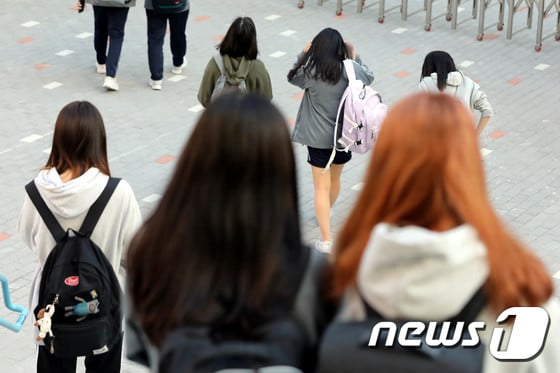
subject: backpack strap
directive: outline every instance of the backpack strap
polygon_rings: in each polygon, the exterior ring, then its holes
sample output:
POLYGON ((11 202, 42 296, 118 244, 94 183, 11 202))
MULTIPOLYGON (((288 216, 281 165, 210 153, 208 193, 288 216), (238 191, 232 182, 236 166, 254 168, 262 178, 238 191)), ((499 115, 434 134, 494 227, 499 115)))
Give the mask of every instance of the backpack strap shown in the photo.
POLYGON ((62 240, 65 235, 65 230, 61 226, 54 215, 50 210, 41 196, 38 190, 34 180, 33 180, 24 187, 28 195, 53 237, 57 243, 62 240))
MULTIPOLYGON (((341 116, 344 117, 344 104, 347 97, 349 93, 345 90, 340 100, 335 121, 333 139, 333 149, 330 156, 328 161, 322 173, 325 174, 329 169, 335 158, 337 150, 337 140, 339 132, 339 129, 342 124, 342 120, 341 116)), ((349 82, 357 79, 356 78, 352 60, 346 58, 343 62, 349 82)), ((348 152, 348 149, 344 150, 348 152)))
MULTIPOLYGON (((27 193, 50 232, 57 243, 62 240, 66 233, 54 215, 50 210, 41 196, 37 188, 34 179, 24 187, 27 193)), ((90 208, 79 231, 88 236, 90 236, 99 218, 120 180, 119 178, 110 177, 102 193, 90 208)))
POLYGON ((104 189, 101 194, 93 204, 90 208, 81 226, 79 232, 89 237, 92 233, 104 209, 117 186, 120 181, 119 178, 110 177, 104 189))
MULTIPOLYGON (((479 313, 481 312, 487 303, 487 298, 483 287, 480 287, 463 308, 459 313, 449 319, 443 321, 448 321, 454 323, 461 321, 468 323, 474 321, 479 313)), ((362 294, 358 291, 359 295, 365 308, 366 312, 368 318, 377 318, 384 319, 384 317, 371 307, 365 300, 362 294)))
POLYGON ((221 75, 226 75, 223 63, 223 57, 218 53, 213 56, 213 58, 218 67, 220 71, 221 75))
POLYGON ((355 71, 353 65, 353 60, 349 59, 345 59, 343 62, 346 73, 349 81, 352 81, 357 80, 356 77, 355 71))

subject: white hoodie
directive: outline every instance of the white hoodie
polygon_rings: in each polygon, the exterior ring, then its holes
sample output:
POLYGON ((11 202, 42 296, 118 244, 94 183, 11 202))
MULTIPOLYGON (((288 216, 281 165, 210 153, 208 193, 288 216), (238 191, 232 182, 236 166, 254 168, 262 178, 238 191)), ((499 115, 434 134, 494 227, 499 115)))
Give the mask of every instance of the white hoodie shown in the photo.
MULTIPOLYGON (((96 168, 91 168, 78 178, 66 182, 62 181, 55 168, 40 171, 35 180, 36 186, 49 209, 53 212, 63 229, 79 229, 90 207, 100 195, 108 180, 108 176, 102 173, 96 168)), ((141 223, 140 211, 132 189, 126 181, 121 180, 110 199, 101 216, 91 236, 92 240, 101 248, 118 275, 122 287, 124 283, 124 272, 120 262, 125 256, 125 250, 129 242, 141 223)), ((34 309, 38 301, 38 291, 43 266, 48 255, 55 245, 55 241, 26 192, 18 224, 18 231, 21 238, 30 249, 38 256, 39 264, 33 284, 30 302, 30 310, 34 309)))
MULTIPOLYGON (((471 110, 476 110, 480 112, 482 117, 489 117, 493 116, 493 109, 487 98, 486 93, 481 90, 479 85, 459 71, 455 71, 448 73, 446 83, 443 92, 451 95, 462 101, 471 110)), ((419 91, 435 92, 439 92, 437 85, 437 73, 433 73, 429 76, 423 77, 419 84, 419 91)))
MULTIPOLYGON (((458 314, 475 293, 484 283, 488 275, 488 267, 485 248, 473 227, 465 225, 443 232, 437 232, 414 226, 398 227, 382 223, 374 228, 361 261, 357 277, 357 285, 366 302, 386 318, 398 318, 422 321, 442 321, 458 314)), ((551 322, 545 346, 541 354, 530 362, 500 362, 487 353, 485 357, 484 373, 560 373, 560 306, 557 299, 552 299, 543 306, 550 314, 551 322)), ((365 310, 355 289, 349 289, 345 295, 339 317, 343 320, 365 320, 365 310)), ((477 320, 486 322, 486 329, 479 333, 482 341, 488 346, 492 331, 497 326, 496 315, 487 307, 478 315, 477 320)))

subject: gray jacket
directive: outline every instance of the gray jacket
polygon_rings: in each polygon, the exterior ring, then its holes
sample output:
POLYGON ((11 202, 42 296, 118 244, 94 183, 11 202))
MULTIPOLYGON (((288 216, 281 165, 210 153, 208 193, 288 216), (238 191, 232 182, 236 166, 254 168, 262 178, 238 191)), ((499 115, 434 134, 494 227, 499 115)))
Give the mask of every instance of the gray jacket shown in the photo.
MULTIPOLYGON (((454 96, 463 102, 469 109, 479 111, 482 117, 489 117, 493 116, 493 109, 489 101, 488 101, 486 93, 481 90, 479 85, 471 79, 467 77, 462 73, 458 71, 449 72, 443 92, 454 96)), ((437 92, 439 91, 437 85, 437 73, 433 73, 429 76, 423 77, 419 84, 419 91, 437 92)))
POLYGON ((136 0, 84 0, 87 1, 85 2, 94 6, 115 7, 134 7, 136 4, 136 0))
MULTIPOLYGON (((152 0, 145 0, 144 5, 145 9, 154 10, 152 0)), ((178 12, 182 12, 190 9, 190 4, 189 0, 187 0, 183 9, 178 12)))
MULTIPOLYGON (((334 85, 326 81, 314 79, 308 74, 304 74, 304 65, 299 69, 289 82, 292 84, 304 89, 304 95, 298 112, 294 129, 292 136, 293 141, 304 145, 322 149, 332 149, 333 145, 334 129, 339 102, 348 84, 348 78, 344 71, 342 78, 334 85)), ((368 85, 372 83, 374 79, 373 74, 366 65, 362 64, 361 59, 357 56, 354 62, 354 69, 357 79, 368 85)), ((296 61, 296 65, 303 56, 303 51, 296 61)))

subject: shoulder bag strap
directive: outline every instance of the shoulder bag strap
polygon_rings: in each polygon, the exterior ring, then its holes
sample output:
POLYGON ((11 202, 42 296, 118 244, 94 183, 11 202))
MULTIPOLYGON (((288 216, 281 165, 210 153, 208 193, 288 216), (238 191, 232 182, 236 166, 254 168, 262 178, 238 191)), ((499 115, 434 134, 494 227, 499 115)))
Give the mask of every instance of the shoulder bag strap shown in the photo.
POLYGON ((221 75, 226 75, 223 63, 223 57, 219 54, 215 54, 213 57, 214 60, 218 67, 220 71, 221 75))
POLYGON ((104 209, 117 186, 121 179, 117 178, 110 177, 102 193, 90 208, 79 231, 83 234, 89 237, 92 233, 104 209))
POLYGON ((41 196, 37 188, 34 179, 24 187, 27 193, 31 200, 56 242, 60 242, 65 235, 65 231, 55 217, 46 204, 44 200, 41 196))
POLYGON ((356 77, 353 65, 353 60, 349 59, 345 59, 343 62, 349 81, 357 80, 356 79, 356 77))

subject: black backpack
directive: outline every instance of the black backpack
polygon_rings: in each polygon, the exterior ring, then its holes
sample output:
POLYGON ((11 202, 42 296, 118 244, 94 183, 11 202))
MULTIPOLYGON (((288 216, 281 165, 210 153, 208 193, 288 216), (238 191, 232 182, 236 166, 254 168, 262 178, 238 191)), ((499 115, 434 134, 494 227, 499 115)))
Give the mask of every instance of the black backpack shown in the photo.
MULTIPOLYGON (((367 319, 363 321, 336 321, 330 324, 324 334, 320 345, 318 373, 341 373, 345 372, 360 373, 380 372, 403 373, 478 373, 482 372, 485 345, 481 342, 475 347, 464 347, 459 344, 453 347, 431 347, 425 343, 425 336, 419 337, 414 337, 422 340, 420 347, 403 347, 398 344, 396 337, 394 347, 385 347, 387 333, 380 332, 377 346, 373 347, 368 346, 369 341, 373 326, 379 322, 387 320, 374 310, 362 299, 367 315, 367 319)), ((474 320, 486 304, 486 297, 481 287, 459 314, 447 321, 453 324, 460 321, 465 321, 462 339, 470 339, 466 325, 474 320)), ((397 338, 401 328, 408 320, 392 320, 397 326, 397 338)), ((437 336, 441 331, 442 323, 438 323, 437 336)), ((449 330, 454 331, 454 325, 449 330)))
POLYGON ((45 346, 50 353, 58 357, 70 357, 99 355, 111 349, 116 341, 120 339, 122 318, 120 303, 122 292, 116 275, 110 263, 102 251, 90 238, 96 224, 120 179, 110 177, 107 185, 99 197, 90 208, 79 231, 70 230, 64 231, 40 195, 33 180, 25 188, 29 196, 55 240, 56 245, 49 254, 43 267, 37 306, 34 311, 36 318, 41 319, 40 313, 54 309, 52 317, 52 335, 46 334, 44 340, 45 346))
MULTIPOLYGON (((312 346, 309 346, 308 338, 302 327, 291 317, 269 320, 255 331, 250 339, 233 337, 216 340, 207 326, 186 326, 179 328, 167 335, 160 350, 159 373, 214 372, 224 369, 248 369, 256 371, 260 368, 276 366, 290 367, 289 372, 307 371, 306 366, 312 346)), ((305 246, 305 256, 297 263, 292 263, 297 276, 294 289, 290 289, 295 299, 310 261, 311 249, 305 246)))
POLYGON ((155 12, 160 13, 167 14, 172 13, 176 13, 184 9, 186 4, 186 0, 152 0, 152 4, 155 12))

